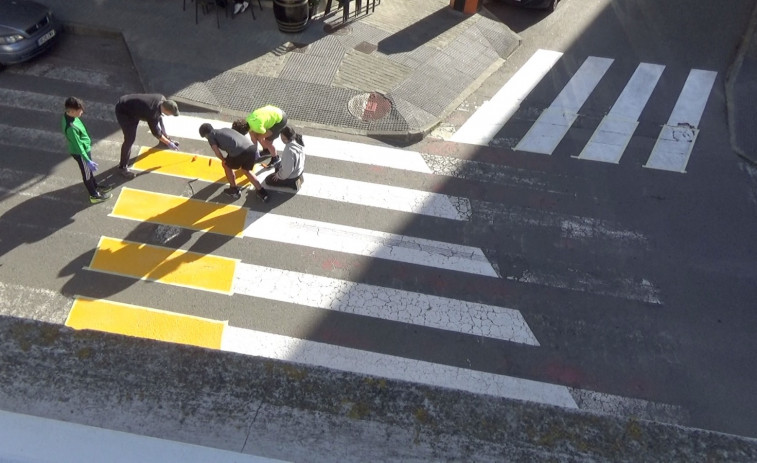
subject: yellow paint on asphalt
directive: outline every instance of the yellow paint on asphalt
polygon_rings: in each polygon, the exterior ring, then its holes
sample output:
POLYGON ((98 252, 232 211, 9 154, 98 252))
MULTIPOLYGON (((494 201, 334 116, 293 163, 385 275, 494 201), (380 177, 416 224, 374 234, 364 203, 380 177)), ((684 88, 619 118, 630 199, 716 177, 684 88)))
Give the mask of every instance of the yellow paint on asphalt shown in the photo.
POLYGON ((179 286, 227 294, 231 294, 234 274, 239 260, 219 256, 209 255, 121 240, 108 237, 101 237, 89 268, 98 271, 179 286))
POLYGON ((96 300, 78 297, 74 302, 65 325, 77 329, 88 329, 112 333, 216 349, 220 349, 225 322, 169 312, 133 305, 104 300, 96 300))
MULTIPOLYGON (((176 151, 142 147, 133 165, 134 169, 149 172, 156 172, 161 174, 201 180, 216 183, 227 183, 221 161, 217 158, 176 151)), ((243 185, 250 182, 240 172, 237 176, 237 185, 243 185)), ((257 163, 252 173, 256 173, 263 169, 257 163)))
POLYGON ((193 199, 127 188, 123 188, 114 207, 111 216, 128 219, 181 227, 232 236, 241 236, 245 225, 247 209, 236 206, 211 203, 193 199))

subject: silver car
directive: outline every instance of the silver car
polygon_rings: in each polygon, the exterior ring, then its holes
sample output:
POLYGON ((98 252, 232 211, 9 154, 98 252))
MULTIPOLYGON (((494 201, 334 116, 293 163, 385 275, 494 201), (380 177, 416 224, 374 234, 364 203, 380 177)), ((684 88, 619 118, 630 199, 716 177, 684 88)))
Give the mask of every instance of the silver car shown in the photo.
POLYGON ((51 10, 42 4, 29 0, 0 0, 0 65, 13 64, 29 60, 50 48, 56 43, 63 30, 62 24, 56 20, 51 10))

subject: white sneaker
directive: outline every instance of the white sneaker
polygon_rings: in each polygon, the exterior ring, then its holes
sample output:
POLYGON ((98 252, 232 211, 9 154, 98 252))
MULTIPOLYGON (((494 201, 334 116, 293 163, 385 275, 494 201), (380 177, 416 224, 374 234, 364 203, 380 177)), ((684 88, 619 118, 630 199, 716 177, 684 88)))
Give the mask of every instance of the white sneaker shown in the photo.
POLYGON ((233 14, 236 15, 240 13, 245 8, 242 3, 236 3, 234 6, 233 14))
POLYGON ((241 12, 247 11, 246 10, 249 6, 249 2, 245 1, 244 1, 242 5, 242 7, 241 12))

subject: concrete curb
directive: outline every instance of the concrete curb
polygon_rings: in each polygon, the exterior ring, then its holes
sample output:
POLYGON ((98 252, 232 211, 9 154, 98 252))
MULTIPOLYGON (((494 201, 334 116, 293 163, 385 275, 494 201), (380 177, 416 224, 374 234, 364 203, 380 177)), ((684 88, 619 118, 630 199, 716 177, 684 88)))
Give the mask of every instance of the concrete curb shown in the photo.
POLYGON ((0 317, 0 409, 118 430, 292 461, 578 461, 757 462, 757 440, 641 420, 602 415, 413 384, 223 352, 88 331, 75 331, 62 326, 7 317, 0 317))

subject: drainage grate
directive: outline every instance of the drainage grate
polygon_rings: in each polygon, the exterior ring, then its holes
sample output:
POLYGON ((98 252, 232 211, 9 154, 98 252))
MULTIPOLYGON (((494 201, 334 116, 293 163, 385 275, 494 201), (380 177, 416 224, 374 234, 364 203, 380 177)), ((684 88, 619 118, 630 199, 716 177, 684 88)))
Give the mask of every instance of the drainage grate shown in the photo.
POLYGON ((353 116, 363 121, 374 121, 382 119, 391 111, 392 107, 391 101, 381 94, 377 92, 359 94, 351 98, 348 103, 348 110, 353 116))

